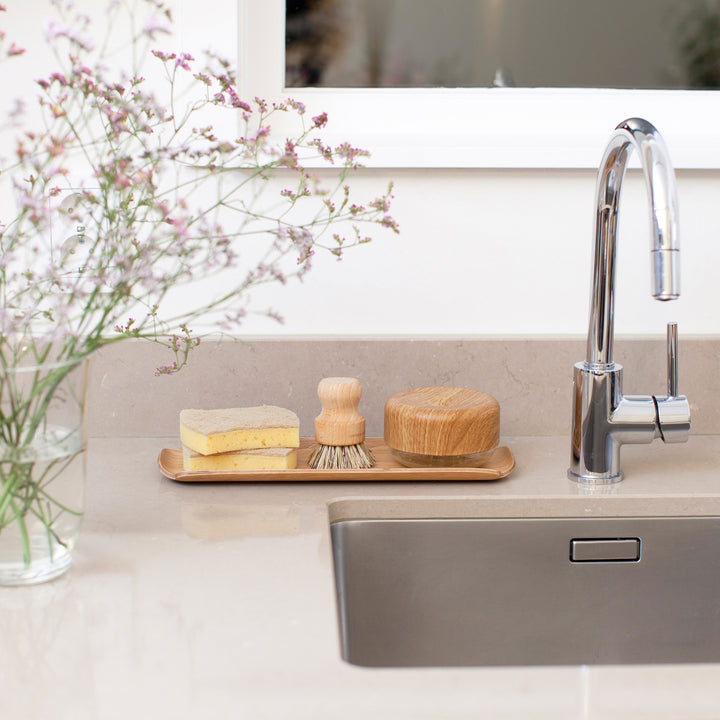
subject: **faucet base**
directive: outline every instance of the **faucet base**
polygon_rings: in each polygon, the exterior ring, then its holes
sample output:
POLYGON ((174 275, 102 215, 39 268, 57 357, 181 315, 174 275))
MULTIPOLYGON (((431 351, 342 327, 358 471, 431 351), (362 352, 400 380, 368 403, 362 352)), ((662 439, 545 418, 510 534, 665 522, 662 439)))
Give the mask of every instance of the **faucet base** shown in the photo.
POLYGON ((652 396, 624 396, 622 392, 622 366, 615 363, 600 365, 580 361, 574 366, 571 458, 568 473, 569 478, 585 485, 596 485, 618 483, 624 478, 620 466, 620 450, 623 444, 649 443, 659 435, 656 418, 656 404, 652 396))
POLYGON ((623 480, 624 476, 622 472, 616 474, 604 473, 593 473, 579 474, 568 468, 567 475, 568 479, 576 482, 581 485, 588 486, 606 485, 618 483, 623 480))

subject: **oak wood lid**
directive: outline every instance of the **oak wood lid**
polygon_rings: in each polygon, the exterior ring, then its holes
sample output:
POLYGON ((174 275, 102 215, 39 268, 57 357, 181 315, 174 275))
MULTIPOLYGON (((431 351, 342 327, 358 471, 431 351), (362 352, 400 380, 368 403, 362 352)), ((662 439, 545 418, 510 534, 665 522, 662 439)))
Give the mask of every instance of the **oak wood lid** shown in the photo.
POLYGON ((384 415, 384 438, 387 445, 395 450, 422 455, 441 456, 467 455, 486 451, 496 447, 499 441, 499 404, 491 395, 471 389, 450 387, 423 387, 397 392, 386 401, 384 415))

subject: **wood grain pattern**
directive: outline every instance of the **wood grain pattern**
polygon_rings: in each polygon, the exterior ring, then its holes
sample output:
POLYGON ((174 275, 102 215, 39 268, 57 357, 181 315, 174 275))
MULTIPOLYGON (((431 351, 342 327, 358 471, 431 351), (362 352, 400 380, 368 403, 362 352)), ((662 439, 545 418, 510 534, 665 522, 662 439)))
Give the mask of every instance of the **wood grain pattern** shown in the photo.
POLYGON ((480 453, 496 447, 499 441, 499 405, 493 397, 485 393, 464 388, 444 387, 423 387, 396 393, 386 400, 384 415, 384 441, 392 448, 413 454, 436 456, 453 456, 480 453))
POLYGON ((318 443, 328 446, 348 446, 362 443, 365 438, 365 418, 357 411, 362 392, 361 384, 357 379, 348 377, 329 377, 321 380, 318 385, 318 396, 321 402, 321 412, 315 419, 315 437, 318 443))
POLYGON ((382 438, 366 438, 365 442, 376 458, 376 465, 369 469, 329 470, 308 468, 307 460, 315 444, 314 438, 302 438, 298 456, 298 465, 297 469, 278 471, 232 471, 188 472, 183 470, 182 451, 178 449, 162 449, 157 460, 160 471, 167 478, 180 482, 296 482, 300 481, 329 482, 353 481, 357 482, 380 481, 388 482, 411 481, 440 481, 444 482, 497 480, 508 476, 515 466, 514 454, 506 447, 498 447, 490 455, 485 466, 480 468, 406 468, 396 461, 382 438))

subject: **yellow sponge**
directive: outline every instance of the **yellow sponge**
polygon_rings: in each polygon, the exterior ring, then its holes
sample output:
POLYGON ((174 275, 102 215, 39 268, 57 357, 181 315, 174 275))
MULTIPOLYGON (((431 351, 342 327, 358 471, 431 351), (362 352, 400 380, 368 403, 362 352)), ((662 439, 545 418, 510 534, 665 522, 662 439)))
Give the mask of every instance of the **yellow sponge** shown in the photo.
POLYGON ((184 446, 202 455, 231 452, 241 450, 276 447, 293 448, 299 447, 299 418, 295 413, 285 408, 264 405, 256 407, 204 410, 187 409, 180 412, 180 439, 184 446))
POLYGON ((258 449, 253 449, 207 455, 201 455, 186 447, 183 447, 183 467, 185 471, 212 471, 235 470, 253 471, 260 470, 280 470, 295 469, 297 465, 297 450, 293 448, 284 448, 278 447, 258 449))

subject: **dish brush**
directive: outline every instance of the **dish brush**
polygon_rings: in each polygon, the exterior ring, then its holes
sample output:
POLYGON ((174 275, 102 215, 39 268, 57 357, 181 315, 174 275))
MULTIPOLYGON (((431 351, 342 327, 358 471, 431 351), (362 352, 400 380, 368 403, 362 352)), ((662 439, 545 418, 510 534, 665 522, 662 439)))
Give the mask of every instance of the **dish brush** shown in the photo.
POLYGON ((346 377, 331 377, 322 379, 318 385, 318 396, 321 402, 322 410, 315 420, 315 439, 318 444, 312 452, 308 460, 309 466, 316 469, 368 469, 376 463, 372 453, 365 445, 365 418, 357 411, 362 391, 361 384, 357 379, 346 377))

